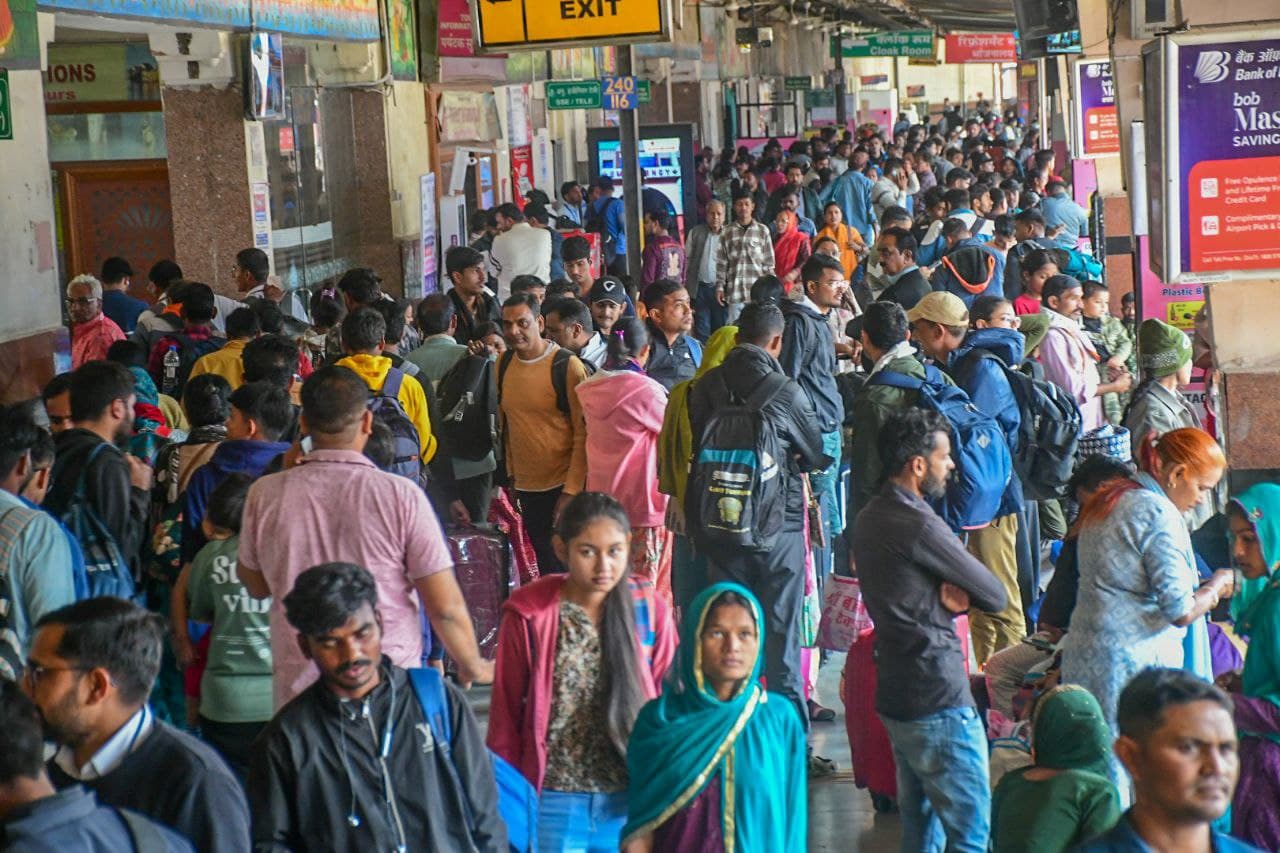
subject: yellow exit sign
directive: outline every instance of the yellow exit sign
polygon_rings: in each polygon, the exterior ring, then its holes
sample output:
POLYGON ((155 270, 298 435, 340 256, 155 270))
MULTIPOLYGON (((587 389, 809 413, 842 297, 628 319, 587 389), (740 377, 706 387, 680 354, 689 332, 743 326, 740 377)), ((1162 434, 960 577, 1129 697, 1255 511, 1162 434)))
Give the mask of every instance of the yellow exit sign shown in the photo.
POLYGON ((670 0, 470 0, 478 53, 503 52, 524 48, 539 49, 558 46, 575 47, 611 44, 671 41, 670 0))

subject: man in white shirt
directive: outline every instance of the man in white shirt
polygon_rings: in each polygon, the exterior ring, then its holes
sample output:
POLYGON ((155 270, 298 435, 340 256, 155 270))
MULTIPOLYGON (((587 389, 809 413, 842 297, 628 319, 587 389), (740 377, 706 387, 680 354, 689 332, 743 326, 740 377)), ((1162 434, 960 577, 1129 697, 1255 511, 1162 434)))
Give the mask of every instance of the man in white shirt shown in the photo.
POLYGON ((551 236, 546 230, 534 228, 517 206, 511 203, 504 203, 496 209, 495 214, 500 232, 494 240, 489 255, 489 267, 498 284, 498 302, 503 303, 511 294, 511 281, 519 275, 532 275, 544 282, 549 282, 552 249, 551 236))

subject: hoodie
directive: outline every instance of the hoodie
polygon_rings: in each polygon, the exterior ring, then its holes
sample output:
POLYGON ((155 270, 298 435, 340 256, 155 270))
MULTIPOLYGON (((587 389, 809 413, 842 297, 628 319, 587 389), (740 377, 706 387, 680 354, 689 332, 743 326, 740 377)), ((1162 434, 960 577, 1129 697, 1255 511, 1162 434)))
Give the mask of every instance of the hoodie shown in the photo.
POLYGON ((586 424, 587 489, 612 495, 623 505, 634 528, 663 526, 668 498, 658 490, 657 447, 668 398, 667 391, 655 381, 642 374, 630 371, 602 371, 588 378, 576 387, 586 424))
POLYGON ((274 459, 290 448, 290 443, 250 440, 231 440, 220 443, 210 459, 191 476, 184 496, 182 558, 184 563, 190 563, 206 542, 201 527, 212 491, 232 473, 243 473, 255 478, 261 476, 274 459))
MULTIPOLYGON (((552 712, 556 650, 559 631, 561 590, 566 579, 565 575, 547 575, 514 591, 503 606, 498 638, 495 679, 490 703, 487 746, 519 771, 540 792, 547 762, 546 741, 552 712)), ((659 694, 662 681, 674 658, 678 638, 669 607, 655 592, 651 584, 628 580, 637 612, 638 631, 636 648, 642 693, 651 700, 659 694), (648 635, 638 629, 643 620, 648 622, 648 635), (647 608, 645 619, 640 612, 647 608)))
POLYGON ((786 374, 795 380, 806 395, 817 416, 820 432, 829 433, 838 430, 844 419, 843 403, 834 379, 837 369, 833 338, 827 316, 819 312, 816 305, 806 298, 802 302, 783 301, 781 307, 785 320, 782 348, 778 360, 786 374))
POLYGON ((1005 260, 1001 253, 979 238, 968 238, 961 241, 944 255, 931 281, 934 290, 944 290, 958 296, 969 308, 977 297, 982 295, 1003 296, 1003 287, 1005 260))
MULTIPOLYGON (((981 350, 993 354, 1009 368, 1017 369, 1024 360, 1024 337, 1016 330, 1001 328, 986 328, 969 331, 960 347, 952 353, 947 366, 948 373, 981 412, 995 419, 1004 432, 1011 454, 1017 451, 1021 417, 1019 406, 1008 379, 999 365, 981 355, 981 350)), ((1001 517, 1020 510, 1023 504, 1021 482, 1016 475, 1011 478, 998 512, 1001 517)))
MULTIPOLYGON (((437 448, 437 442, 432 432, 426 396, 421 383, 412 376, 405 374, 397 397, 407 416, 418 431, 422 463, 429 463, 434 456, 437 448)), ((349 368, 358 374, 375 394, 383 388, 392 365, 391 359, 385 356, 360 353, 348 356, 339 360, 336 365, 349 368)))

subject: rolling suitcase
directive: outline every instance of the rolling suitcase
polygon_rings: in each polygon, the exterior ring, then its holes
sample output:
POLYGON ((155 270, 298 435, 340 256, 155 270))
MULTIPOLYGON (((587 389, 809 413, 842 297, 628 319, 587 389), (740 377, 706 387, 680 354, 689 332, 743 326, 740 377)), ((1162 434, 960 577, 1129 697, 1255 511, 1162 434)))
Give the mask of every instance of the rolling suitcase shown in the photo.
POLYGON ((456 577, 471 616, 482 656, 490 661, 495 657, 497 637, 502 607, 512 587, 510 546, 506 535, 496 529, 475 527, 449 527, 446 532, 456 577))

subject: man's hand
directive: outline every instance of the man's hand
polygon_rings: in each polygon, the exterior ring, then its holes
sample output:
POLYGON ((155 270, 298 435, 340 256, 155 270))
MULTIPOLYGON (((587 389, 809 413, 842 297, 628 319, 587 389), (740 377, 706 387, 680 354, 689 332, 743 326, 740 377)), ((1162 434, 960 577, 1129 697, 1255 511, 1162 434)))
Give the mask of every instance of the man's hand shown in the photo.
POLYGON ((1120 372, 1126 371, 1126 366, 1125 361, 1113 355, 1106 363, 1108 367, 1115 371, 1120 372))
POLYGON ((722 306, 727 306, 727 301, 725 292, 723 288, 717 288, 716 292, 716 296, 717 302, 722 306))
POLYGON ((454 525, 463 526, 469 526, 473 523, 469 512, 461 500, 454 500, 448 507, 450 519, 454 525))
POLYGON ((939 588, 940 601, 949 612, 955 615, 967 613, 971 606, 969 595, 962 588, 944 581, 939 588))
POLYGON ((135 488, 146 490, 151 489, 154 479, 153 469, 146 463, 131 454, 124 454, 129 466, 129 473, 131 485, 135 488))
POLYGON ((457 676, 459 684, 466 689, 473 684, 489 685, 493 683, 495 676, 495 662, 479 659, 474 667, 467 667, 459 662, 457 676))

